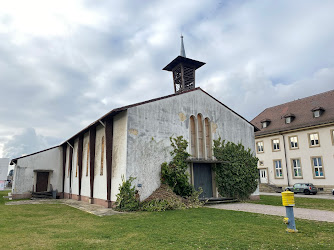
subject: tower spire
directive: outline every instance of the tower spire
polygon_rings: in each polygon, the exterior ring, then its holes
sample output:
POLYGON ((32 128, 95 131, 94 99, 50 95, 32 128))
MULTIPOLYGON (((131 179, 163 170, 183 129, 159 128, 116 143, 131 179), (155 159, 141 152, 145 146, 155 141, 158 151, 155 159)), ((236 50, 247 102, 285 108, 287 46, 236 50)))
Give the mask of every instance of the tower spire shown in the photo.
POLYGON ((181 33, 181 48, 180 55, 176 57, 173 61, 163 68, 163 70, 169 71, 173 73, 174 90, 176 94, 177 93, 189 90, 195 88, 195 71, 206 63, 198 61, 186 57, 183 40, 183 37, 181 33))
POLYGON ((185 51, 184 47, 183 36, 181 33, 181 45, 180 56, 187 58, 186 57, 185 51))

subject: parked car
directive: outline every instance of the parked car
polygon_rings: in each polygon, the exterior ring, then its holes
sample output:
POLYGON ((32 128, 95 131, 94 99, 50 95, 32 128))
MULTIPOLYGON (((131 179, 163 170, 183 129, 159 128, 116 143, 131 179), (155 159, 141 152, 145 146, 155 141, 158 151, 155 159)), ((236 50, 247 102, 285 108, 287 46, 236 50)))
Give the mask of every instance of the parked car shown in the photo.
POLYGON ((317 188, 311 183, 297 183, 292 186, 293 187, 288 187, 284 190, 289 191, 296 193, 303 193, 308 195, 309 194, 317 194, 317 188))
POLYGON ((332 193, 334 196, 334 190, 333 188, 332 193))

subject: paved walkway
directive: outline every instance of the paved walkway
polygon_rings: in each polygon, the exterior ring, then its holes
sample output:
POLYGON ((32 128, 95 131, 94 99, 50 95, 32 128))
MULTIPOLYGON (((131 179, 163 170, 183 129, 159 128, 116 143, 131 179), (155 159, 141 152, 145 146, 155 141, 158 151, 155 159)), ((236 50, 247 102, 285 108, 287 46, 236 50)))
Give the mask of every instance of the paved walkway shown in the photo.
MULTIPOLYGON (((294 194, 295 197, 310 198, 325 199, 334 200, 334 195, 330 194, 320 194, 312 195, 298 194, 294 194)), ((281 193, 272 193, 260 192, 260 195, 265 195, 278 196, 282 196, 281 193)))
POLYGON ((70 199, 37 199, 33 200, 26 200, 18 201, 6 202, 5 205, 14 205, 35 204, 64 204, 78 209, 95 215, 98 216, 107 216, 121 213, 114 210, 110 208, 106 208, 102 206, 94 204, 90 204, 82 201, 78 201, 70 199))
MULTIPOLYGON (((281 206, 276 206, 256 204, 246 203, 231 203, 227 204, 221 204, 211 205, 207 207, 228 210, 241 211, 255 213, 271 215, 284 216, 286 215, 286 211, 285 207, 281 206)), ((334 212, 330 211, 312 209, 298 208, 294 208, 294 212, 295 218, 319 221, 334 222, 334 212)))

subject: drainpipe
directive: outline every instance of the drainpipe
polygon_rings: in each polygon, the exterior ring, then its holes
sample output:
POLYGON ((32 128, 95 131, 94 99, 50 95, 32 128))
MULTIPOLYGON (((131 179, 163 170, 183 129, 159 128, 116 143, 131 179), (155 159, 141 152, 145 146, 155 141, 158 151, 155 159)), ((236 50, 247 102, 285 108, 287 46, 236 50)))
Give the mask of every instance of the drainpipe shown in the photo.
POLYGON ((281 134, 283 138, 284 155, 285 159, 286 172, 287 178, 288 186, 290 186, 289 178, 288 167, 286 153, 286 151, 285 138, 283 134, 281 134))

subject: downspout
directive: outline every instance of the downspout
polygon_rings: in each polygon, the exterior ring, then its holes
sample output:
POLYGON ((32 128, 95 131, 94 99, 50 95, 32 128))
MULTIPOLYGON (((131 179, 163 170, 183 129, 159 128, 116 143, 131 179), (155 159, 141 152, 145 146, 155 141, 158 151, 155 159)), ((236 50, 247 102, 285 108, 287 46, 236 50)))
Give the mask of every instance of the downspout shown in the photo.
POLYGON ((286 153, 286 151, 285 138, 283 134, 281 134, 283 138, 284 155, 285 161, 286 171, 288 186, 290 186, 289 178, 288 167, 286 153))

